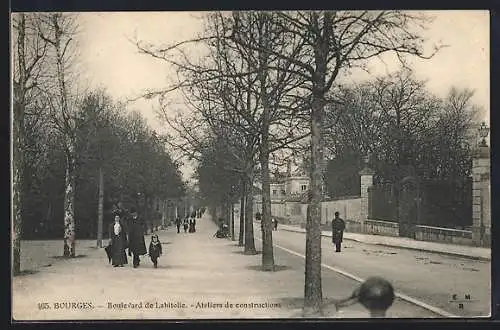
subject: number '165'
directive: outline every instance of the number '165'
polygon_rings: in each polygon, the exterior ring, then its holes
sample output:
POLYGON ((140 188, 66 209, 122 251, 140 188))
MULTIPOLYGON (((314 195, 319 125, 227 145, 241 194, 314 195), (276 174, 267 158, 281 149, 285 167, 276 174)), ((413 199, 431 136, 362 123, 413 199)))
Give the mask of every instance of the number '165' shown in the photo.
POLYGON ((49 303, 42 302, 44 303, 38 303, 37 306, 38 304, 38 309, 42 310, 46 309, 50 309, 50 307, 49 303))

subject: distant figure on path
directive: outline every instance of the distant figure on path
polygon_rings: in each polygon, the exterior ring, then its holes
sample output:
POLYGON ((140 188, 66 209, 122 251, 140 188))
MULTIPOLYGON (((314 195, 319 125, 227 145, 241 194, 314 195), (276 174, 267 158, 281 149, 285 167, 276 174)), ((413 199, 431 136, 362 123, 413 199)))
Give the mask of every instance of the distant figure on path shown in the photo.
POLYGON ((118 214, 116 214, 114 218, 114 222, 110 226, 109 231, 111 251, 111 262, 114 267, 122 267, 128 262, 125 250, 127 246, 127 232, 125 227, 118 214))
POLYGON ((177 229, 177 233, 180 233, 181 220, 180 217, 177 217, 175 221, 175 222, 177 229))
POLYGON ((154 266, 154 268, 157 268, 158 263, 158 259, 162 254, 162 245, 160 241, 159 240, 158 235, 154 234, 151 237, 151 241, 149 247, 149 251, 148 253, 154 266))
POLYGON ((190 233, 194 233, 194 218, 190 218, 192 219, 189 219, 189 228, 188 232, 190 233))
POLYGON ((133 254, 133 267, 136 268, 140 265, 140 257, 138 256, 147 254, 147 252, 144 237, 144 225, 138 215, 136 210, 133 207, 131 210, 131 219, 129 235, 129 255, 133 254))
POLYGON ((187 232, 189 224, 188 218, 185 218, 183 222, 183 228, 185 233, 187 232))
POLYGON ((225 238, 229 236, 229 228, 227 224, 225 224, 223 219, 219 219, 219 227, 215 234, 214 233, 213 237, 220 238, 225 238))
POLYGON ((335 212, 335 217, 332 221, 332 241, 334 245, 335 243, 336 249, 335 253, 336 252, 341 252, 341 245, 343 238, 343 232, 345 229, 345 224, 344 220, 339 217, 339 212, 335 212))
POLYGON ((276 231, 278 227, 278 220, 275 218, 273 218, 274 230, 276 231))

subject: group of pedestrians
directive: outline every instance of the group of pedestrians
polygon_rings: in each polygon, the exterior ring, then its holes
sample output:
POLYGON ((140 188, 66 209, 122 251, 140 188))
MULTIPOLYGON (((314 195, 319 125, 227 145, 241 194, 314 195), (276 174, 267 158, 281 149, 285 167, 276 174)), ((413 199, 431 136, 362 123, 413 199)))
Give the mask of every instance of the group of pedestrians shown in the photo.
POLYGON ((203 214, 203 210, 199 210, 193 211, 193 212, 187 215, 186 216, 182 221, 180 217, 176 218, 175 222, 178 235, 180 232, 181 224, 185 233, 192 233, 196 232, 196 225, 197 217, 199 220, 203 214))
POLYGON ((124 267, 128 262, 126 250, 128 249, 128 256, 133 258, 133 267, 136 268, 140 266, 140 256, 149 255, 154 267, 157 268, 158 262, 158 258, 163 254, 162 245, 157 235, 152 233, 149 251, 146 248, 144 234, 145 225, 135 208, 131 208, 130 213, 130 217, 126 217, 123 210, 119 209, 114 212, 114 222, 110 225, 109 232, 109 242, 106 251, 109 259, 113 267, 124 267))

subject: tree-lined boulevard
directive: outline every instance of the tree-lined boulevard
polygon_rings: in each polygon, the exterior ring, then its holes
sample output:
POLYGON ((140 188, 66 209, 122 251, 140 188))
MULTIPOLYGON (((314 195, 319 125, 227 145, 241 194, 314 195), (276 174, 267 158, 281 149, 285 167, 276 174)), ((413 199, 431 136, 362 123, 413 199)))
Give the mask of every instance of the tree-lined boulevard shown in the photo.
MULTIPOLYGON (((128 41, 145 58, 162 62, 174 73, 163 88, 149 90, 126 100, 116 100, 103 88, 92 88, 79 79, 77 34, 82 34, 77 13, 13 13, 13 230, 14 318, 76 318, 316 317, 348 315, 334 309, 332 300, 348 297, 359 284, 353 277, 381 276, 410 299, 397 297, 388 314, 394 317, 482 316, 490 314, 490 262, 459 259, 430 252, 412 252, 397 248, 381 248, 345 240, 342 253, 333 253, 332 242, 321 235, 324 224, 332 219, 322 219, 321 203, 327 198, 359 194, 359 170, 373 168, 377 182, 390 183, 396 222, 403 223, 406 180, 437 182, 465 190, 463 183, 470 177, 477 140, 472 134, 484 109, 473 102, 474 90, 450 85, 447 97, 435 96, 411 66, 412 60, 430 60, 447 45, 425 40, 423 31, 433 23, 431 14, 406 11, 203 12, 203 31, 192 39, 157 43, 136 37, 128 41), (144 235, 159 231, 165 252, 158 269, 107 266, 103 248, 111 235, 114 215, 119 215, 126 226, 133 208, 144 221, 144 235), (273 229, 271 181, 279 176, 281 167, 300 160, 309 184, 302 197, 307 205, 304 233, 273 229), (39 239, 60 239, 60 252, 49 251, 60 259, 30 276, 27 272, 41 261, 25 262, 39 239), (395 72, 351 84, 346 78, 359 70, 369 70, 368 62, 384 57, 401 67, 395 72), (157 101, 158 119, 165 131, 153 130, 139 111, 128 111, 127 104, 135 98, 157 101), (203 207, 206 211, 195 233, 177 234, 171 225, 203 207), (95 307, 86 310, 38 309, 33 301, 59 302, 91 302, 95 307), (145 308, 106 308, 108 301, 95 300, 100 296, 120 302, 140 299, 145 308), (268 300, 280 308, 218 308, 219 304, 264 303, 268 300), (182 159, 196 163, 195 175, 187 180, 181 175, 182 159), (475 298, 459 309, 452 295, 471 295, 475 298), (218 226, 228 225, 229 240, 212 237, 218 226), (197 303, 211 296, 216 308, 197 308, 197 303), (169 308, 165 301, 187 303, 187 308, 169 308), (96 250, 89 247, 87 239, 94 239, 96 250), (262 210, 254 209, 257 195, 262 210), (260 215, 259 225, 255 227, 256 213, 260 215)), ((435 226, 470 226, 471 219, 457 213, 457 205, 448 205, 452 217, 417 218, 423 224, 435 226)), ((367 312, 359 306, 346 308, 363 314, 367 312)), ((48 258, 41 253, 32 259, 48 258)))
MULTIPOLYGON (((135 269, 130 266, 118 270, 110 267, 102 249, 95 249, 94 241, 81 242, 81 250, 85 257, 65 260, 49 259, 50 267, 40 264, 36 273, 14 278, 13 287, 17 294, 13 296, 14 319, 134 319, 138 318, 159 319, 196 318, 275 318, 302 317, 302 290, 305 234, 282 230, 274 231, 277 272, 263 272, 259 269, 260 255, 245 256, 233 240, 212 238, 216 226, 208 214, 200 220, 196 234, 177 234, 173 226, 158 233, 166 251, 160 259, 159 268, 153 269, 147 258, 143 259, 143 267, 135 269), (66 305, 77 302, 91 304, 92 308, 71 308, 66 305), (36 302, 47 302, 51 309, 39 309, 36 302), (201 280, 198 274, 202 271, 210 275, 201 280), (54 308, 55 303, 67 307, 58 309, 54 308), (224 308, 226 302, 234 306, 224 308), (131 303, 129 307, 118 306, 131 303), (268 303, 267 307, 256 305, 268 303), (196 307, 198 303, 207 305, 196 307)), ((334 270, 339 270, 364 278, 379 274, 394 283, 397 292, 402 292, 420 302, 448 313, 463 316, 488 315, 490 293, 479 284, 489 278, 489 263, 463 258, 459 259, 432 253, 424 253, 346 241, 343 254, 334 254, 331 242, 323 238, 322 245, 325 252, 322 259, 325 294, 325 317, 368 317, 368 312, 358 304, 336 311, 331 302, 349 295, 360 283, 334 270), (460 309, 457 304, 450 302, 454 293, 458 294, 471 293, 473 302, 460 309), (449 275, 446 285, 438 278, 444 271, 449 275), (470 288, 456 293, 455 287, 470 288), (398 270, 391 266, 395 263, 399 265, 398 270)), ((410 302, 397 298, 386 316, 400 318, 439 317, 443 316, 410 302)), ((256 250, 261 252, 261 239, 256 236, 256 250)))

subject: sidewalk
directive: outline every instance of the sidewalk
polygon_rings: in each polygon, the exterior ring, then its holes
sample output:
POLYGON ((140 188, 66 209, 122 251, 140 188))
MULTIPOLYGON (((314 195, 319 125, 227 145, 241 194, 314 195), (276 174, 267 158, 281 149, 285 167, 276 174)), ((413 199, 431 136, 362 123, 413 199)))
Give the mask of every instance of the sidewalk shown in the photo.
MULTIPOLYGON (((304 261, 302 257, 279 249, 274 252, 277 271, 265 272, 260 269, 262 254, 245 255, 235 241, 213 238, 216 228, 207 213, 203 218, 198 220, 196 233, 176 233, 175 228, 171 227, 158 233, 163 246, 163 255, 159 261, 159 265, 156 270, 147 256, 141 257, 140 268, 133 269, 131 257, 124 268, 115 268, 110 265, 103 249, 87 249, 85 257, 66 260, 33 274, 13 278, 12 312, 15 320, 112 320, 173 319, 236 319, 303 318, 304 276, 304 261)), ((330 302, 334 298, 347 297, 360 283, 331 270, 323 269, 324 302, 330 302)), ((436 317, 432 313, 398 299, 388 312, 388 317, 436 317)), ((368 318, 368 313, 359 303, 337 313, 332 305, 325 307, 325 318, 368 318)), ((260 240, 256 238, 256 249, 260 249, 260 240)), ((150 235, 146 235, 146 245, 150 240, 150 235)))
MULTIPOLYGON (((21 241, 21 272, 36 272, 46 267, 52 267, 54 264, 67 261, 66 259, 62 258, 63 250, 63 240, 25 240, 21 241)), ((76 255, 79 257, 88 255, 91 252, 96 250, 96 240, 77 240, 76 247, 76 255)))
MULTIPOLYGON (((197 233, 176 233, 173 226, 158 233, 163 246, 164 255, 160 258, 158 268, 154 269, 148 256, 141 257, 140 268, 132 268, 132 258, 128 257, 128 265, 122 268, 115 268, 110 265, 103 249, 86 249, 85 257, 72 259, 57 263, 34 274, 14 277, 12 303, 13 318, 17 320, 83 320, 138 319, 249 318, 302 318, 302 305, 295 303, 304 295, 303 275, 292 269, 284 270, 274 273, 261 271, 258 267, 261 263, 261 254, 246 256, 241 253, 242 248, 237 246, 237 242, 213 238, 216 228, 209 216, 205 216, 197 221, 197 233)), ((149 246, 150 234, 144 238, 149 246)))
MULTIPOLYGON (((397 248, 401 248, 420 251, 436 253, 487 261, 491 261, 491 249, 461 245, 422 241, 416 240, 410 238, 396 237, 355 233, 344 232, 343 238, 347 240, 358 241, 356 242, 397 248)), ((279 224, 279 229, 295 232, 305 233, 305 229, 296 226, 279 224)), ((330 231, 322 231, 322 236, 327 237, 331 237, 332 235, 330 231)))

